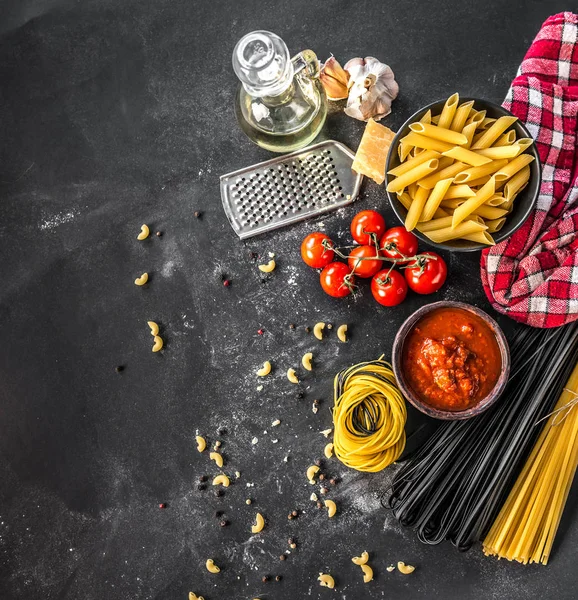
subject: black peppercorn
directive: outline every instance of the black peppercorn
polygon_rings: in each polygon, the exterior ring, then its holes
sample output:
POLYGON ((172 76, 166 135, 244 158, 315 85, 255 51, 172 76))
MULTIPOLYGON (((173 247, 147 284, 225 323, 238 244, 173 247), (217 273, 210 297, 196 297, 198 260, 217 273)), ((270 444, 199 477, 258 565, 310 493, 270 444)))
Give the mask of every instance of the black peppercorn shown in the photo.
POLYGON ((338 483, 338 479, 336 478, 331 478, 330 480, 330 484, 332 485, 336 485, 338 483))
POLYGON ((222 490, 216 490, 215 495, 218 497, 222 497, 224 495, 224 491, 222 490))
POLYGON ((305 332, 308 333, 310 333, 311 329, 310 327, 306 326, 305 328, 305 332))
POLYGON ((303 399, 304 397, 304 393, 302 392, 298 392, 297 395, 297 399, 303 399))
POLYGON ((321 467, 322 465, 322 460, 320 459, 316 459, 315 461, 315 465, 321 467))
POLYGON ((290 329, 294 330, 296 326, 294 325, 296 324, 291 323, 289 326, 290 329))
POLYGON ((279 559, 282 561, 286 560, 286 556, 285 555, 281 555, 280 554, 279 559))
POLYGON ((319 509, 323 508, 323 504, 319 501, 317 501, 316 505, 318 509, 319 509))
POLYGON ((282 576, 281 575, 277 575, 275 578, 276 581, 278 582, 282 580, 282 576))
POLYGON ((221 520, 220 523, 219 523, 221 527, 225 527, 228 526, 229 522, 226 520, 221 520))
POLYGON ((115 371, 118 373, 122 372, 124 370, 124 366, 120 365, 115 367, 115 371))
POLYGON ((203 484, 199 484, 197 487, 198 490, 200 491, 204 491, 206 488, 207 487, 203 484))
POLYGON ((262 582, 264 582, 264 583, 269 581, 270 577, 266 575, 262 577, 262 582))
POLYGON ((252 260, 256 260, 258 258, 258 254, 256 252, 252 252, 250 253, 250 257, 252 260))
POLYGON ((156 234, 157 237, 161 237, 163 235, 161 231, 157 231, 156 234))
POLYGON ((215 517, 218 518, 219 518, 223 515, 223 511, 216 511, 215 513, 215 517))
POLYGON ((203 475, 199 476, 199 481, 201 482, 205 482, 207 481, 207 477, 206 475, 203 475))
POLYGON ((295 539, 293 538, 289 538, 288 540, 288 544, 291 545, 295 543, 295 539))
POLYGON ((203 213, 199 211, 195 211, 194 214, 195 217, 197 218, 201 218, 202 214, 203 213))
POLYGON ((228 431, 225 427, 222 427, 218 429, 218 434, 221 435, 225 435, 229 432, 228 431))

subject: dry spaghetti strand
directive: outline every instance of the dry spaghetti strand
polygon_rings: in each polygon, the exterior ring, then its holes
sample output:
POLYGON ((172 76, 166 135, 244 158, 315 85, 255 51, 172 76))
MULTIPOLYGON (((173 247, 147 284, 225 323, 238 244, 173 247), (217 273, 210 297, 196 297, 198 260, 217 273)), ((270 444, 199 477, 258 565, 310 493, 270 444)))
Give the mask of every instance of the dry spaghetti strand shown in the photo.
POLYGON ((547 563, 578 462, 578 410, 575 405, 578 394, 578 365, 576 365, 560 397, 512 490, 484 541, 484 551, 486 555, 493 555, 525 563, 547 563))
POLYGON ((349 467, 360 471, 375 472, 382 470, 399 458, 405 446, 406 405, 403 397, 397 386, 391 365, 381 359, 355 365, 341 372, 335 377, 333 418, 334 428, 334 453, 341 462, 349 467))

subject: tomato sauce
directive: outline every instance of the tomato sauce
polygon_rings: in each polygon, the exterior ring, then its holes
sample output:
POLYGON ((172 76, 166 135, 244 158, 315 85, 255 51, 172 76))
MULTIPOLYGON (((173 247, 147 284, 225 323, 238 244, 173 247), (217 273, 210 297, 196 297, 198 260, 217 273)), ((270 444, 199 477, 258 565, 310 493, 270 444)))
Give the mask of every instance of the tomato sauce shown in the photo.
POLYGON ((479 317, 473 313, 459 308, 441 308, 431 312, 418 321, 405 340, 403 355, 403 367, 406 380, 416 395, 424 402, 435 408, 452 411, 461 411, 472 407, 488 395, 494 387, 499 377, 501 366, 501 354, 495 335, 489 326, 479 317))

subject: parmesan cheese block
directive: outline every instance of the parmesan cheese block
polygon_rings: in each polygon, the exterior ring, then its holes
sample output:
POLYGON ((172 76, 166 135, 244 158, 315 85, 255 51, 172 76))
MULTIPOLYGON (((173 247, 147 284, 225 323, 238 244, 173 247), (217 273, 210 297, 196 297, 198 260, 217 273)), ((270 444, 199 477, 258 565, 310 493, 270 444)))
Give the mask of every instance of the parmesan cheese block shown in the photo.
POLYGON ((395 135, 390 129, 376 122, 370 118, 368 121, 352 165, 352 169, 358 173, 368 176, 379 184, 383 184, 385 177, 385 172, 386 160, 389 149, 395 135))

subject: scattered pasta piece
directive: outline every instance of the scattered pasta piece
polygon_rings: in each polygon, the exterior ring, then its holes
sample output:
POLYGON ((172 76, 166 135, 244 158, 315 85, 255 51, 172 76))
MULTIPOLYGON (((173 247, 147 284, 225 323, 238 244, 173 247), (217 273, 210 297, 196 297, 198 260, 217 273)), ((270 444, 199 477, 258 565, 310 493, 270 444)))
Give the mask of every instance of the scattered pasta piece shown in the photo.
POLYGON ((153 337, 154 344, 152 348, 152 352, 157 352, 161 350, 164 344, 163 339, 159 336, 157 335, 153 337))
POLYGON ((204 600, 204 597, 202 596, 198 596, 193 592, 189 592, 189 595, 188 600, 204 600))
POLYGON ((330 458, 333 456, 333 443, 328 443, 325 447, 324 449, 324 453, 325 457, 329 459, 330 458))
POLYGON ((213 479, 212 485, 221 485, 224 487, 229 487, 230 483, 228 476, 224 474, 220 474, 213 479))
POLYGON ((318 472, 320 469, 319 467, 315 465, 311 465, 307 470, 307 478, 310 484, 314 485, 315 483, 314 477, 318 472))
POLYGON ((211 573, 215 574, 220 572, 220 568, 216 565, 212 559, 208 559, 206 562, 206 569, 211 573))
POLYGON ((405 575, 411 574, 415 569, 415 567, 410 565, 406 565, 404 562, 400 561, 397 563, 397 567, 400 572, 405 575))
POLYGON ((199 452, 203 452, 206 448, 206 440, 201 436, 197 435, 196 438, 197 445, 197 449, 199 452))
POLYGON ((363 572, 363 579, 364 583, 367 583, 373 580, 373 569, 367 564, 362 564, 361 568, 363 572))
POLYGON ((304 368, 309 371, 312 371, 312 364, 311 362, 313 358, 313 354, 311 352, 307 352, 309 353, 304 354, 301 361, 304 368))
POLYGON ((261 377, 267 376, 271 371, 272 367, 270 362, 266 361, 265 363, 264 361, 263 367, 256 372, 257 375, 261 377))
POLYGON ((267 264, 263 264, 258 266, 259 270, 265 273, 269 273, 273 271, 276 267, 276 263, 274 259, 271 259, 267 264))
POLYGON ((223 467, 223 459, 222 455, 217 452, 211 452, 209 456, 211 460, 214 460, 218 467, 221 468, 223 467))
POLYGON ((323 430, 320 432, 323 436, 327 438, 332 432, 333 430, 332 428, 328 428, 328 429, 323 430))
POLYGON ((330 499, 324 501, 326 508, 327 506, 328 512, 328 517, 331 518, 336 514, 337 508, 336 503, 332 500, 328 500, 330 499))
POLYGON ((335 585, 334 578, 330 575, 328 574, 320 573, 318 579, 319 582, 322 587, 326 587, 332 589, 333 589, 335 585))
POLYGON ((318 501, 318 497, 316 493, 312 493, 310 497, 310 500, 314 502, 316 502, 318 501))
POLYGON ((277 419, 272 422, 272 426, 275 427, 279 426, 281 423, 282 422, 278 419, 277 419))
POLYGON ((389 572, 393 572, 395 570, 395 566, 393 565, 391 565, 386 568, 386 570, 389 572))
POLYGON ((369 558, 369 555, 367 551, 365 551, 360 555, 362 556, 354 557, 352 558, 352 562, 357 565, 360 566, 364 565, 368 562, 369 558))
POLYGON ((326 326, 324 322, 317 322, 313 329, 314 336, 319 340, 323 340, 323 330, 326 326))
POLYGON ((265 523, 263 516, 259 513, 256 514, 256 519, 255 523, 251 528, 252 534, 256 534, 262 531, 264 527, 265 523))
POLYGON ((148 226, 144 223, 141 227, 141 232, 137 235, 137 239, 141 241, 145 239, 149 236, 150 231, 148 226))
POLYGON ((158 335, 159 331, 159 327, 157 323, 153 321, 147 321, 147 325, 149 326, 151 333, 152 336, 154 336, 158 335))
POLYGON ((287 372, 287 378, 290 382, 294 384, 298 384, 299 380, 296 374, 294 369, 290 368, 289 368, 287 372))
POLYGON ((344 343, 348 341, 347 339, 347 335, 346 335, 348 328, 347 324, 343 324, 337 328, 337 336, 340 341, 344 343))
POLYGON ((135 285, 140 286, 141 286, 145 285, 148 281, 148 273, 145 272, 139 277, 134 280, 135 285))

